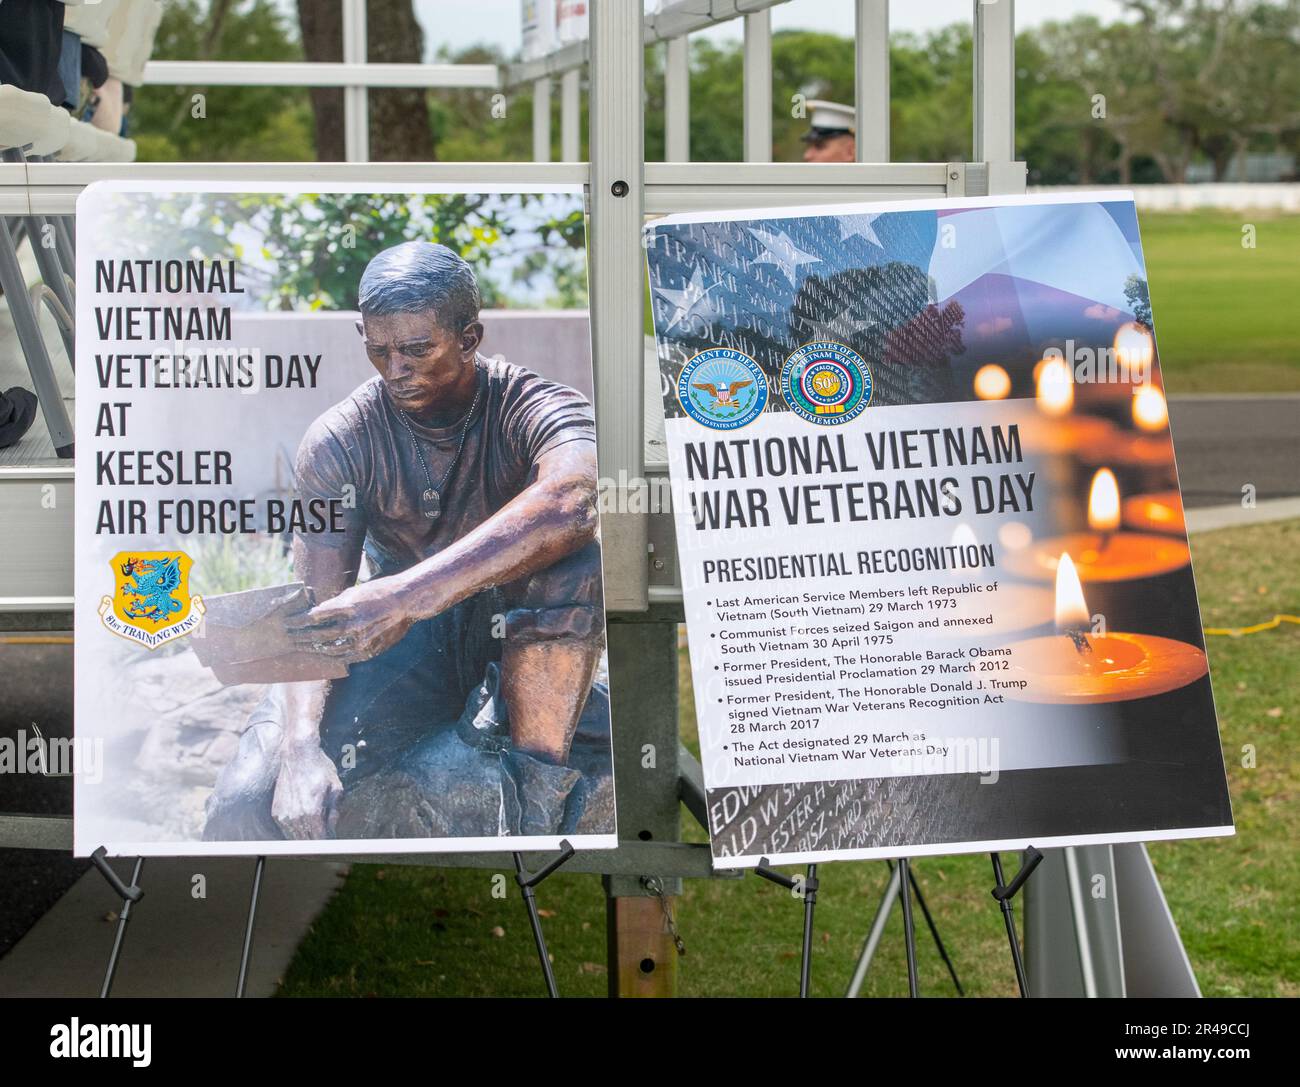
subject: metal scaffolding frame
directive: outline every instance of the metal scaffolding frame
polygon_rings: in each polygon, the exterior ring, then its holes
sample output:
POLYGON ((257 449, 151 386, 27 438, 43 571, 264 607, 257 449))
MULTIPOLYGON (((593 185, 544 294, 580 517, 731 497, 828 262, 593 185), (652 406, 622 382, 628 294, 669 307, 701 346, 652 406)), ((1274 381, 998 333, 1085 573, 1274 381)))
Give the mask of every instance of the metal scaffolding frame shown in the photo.
MULTIPOLYGON (((603 496, 615 510, 644 508, 624 501, 646 475, 665 472, 664 464, 645 464, 642 225, 647 215, 679 211, 1024 192, 1025 167, 1014 151, 1014 0, 973 0, 973 155, 969 162, 899 163, 890 162, 888 0, 855 0, 857 164, 771 163, 771 8, 785 0, 680 0, 647 17, 639 0, 608 0, 592 5, 590 39, 500 71, 492 65, 373 65, 365 62, 365 0, 343 0, 344 60, 341 64, 245 64, 154 62, 147 67, 147 83, 197 86, 248 84, 345 87, 346 163, 166 164, 0 163, 0 216, 71 214, 79 190, 98 178, 413 183, 583 184, 588 188, 592 329, 601 474, 625 482, 624 493, 603 496), (367 90, 376 87, 464 87, 501 90, 532 84, 534 163, 368 163, 367 90), (688 34, 733 19, 744 19, 744 163, 690 163, 688 34), (665 43, 666 163, 643 161, 643 47, 665 43), (589 162, 580 162, 581 71, 589 66, 589 162), (561 162, 550 162, 552 82, 560 79, 561 162)), ((713 873, 708 846, 680 842, 680 806, 708 825, 701 767, 677 739, 677 625, 681 617, 671 513, 602 513, 611 668, 616 701, 615 770, 618 783, 619 850, 575 856, 568 870, 603 873, 610 902, 611 991, 652 994, 671 990, 677 956, 662 919, 683 878, 738 878, 738 873, 713 873), (658 751, 653 768, 643 764, 646 744, 658 751)), ((49 565, 72 533, 72 469, 65 464, 0 468, 0 523, 6 524, 8 557, 0 578, 0 613, 65 613, 72 608, 71 570, 49 565), (51 484, 60 498, 53 511, 31 497, 51 484)), ((67 850, 71 844, 71 819, 0 814, 0 845, 67 850)), ((1061 971, 1048 959, 1082 929, 1077 912, 1068 932, 1047 905, 1055 884, 1047 881, 1026 940, 1047 978, 1061 971)), ((511 870, 509 853, 397 856, 395 862, 511 870)), ((1123 980, 1099 987, 1080 942, 1083 991, 1123 991, 1123 980)), ((1168 937, 1153 908, 1146 915, 1155 939, 1168 937)), ((1152 873, 1145 892, 1154 902, 1160 891, 1152 873)), ((1140 873, 1145 857, 1123 862, 1140 873)))

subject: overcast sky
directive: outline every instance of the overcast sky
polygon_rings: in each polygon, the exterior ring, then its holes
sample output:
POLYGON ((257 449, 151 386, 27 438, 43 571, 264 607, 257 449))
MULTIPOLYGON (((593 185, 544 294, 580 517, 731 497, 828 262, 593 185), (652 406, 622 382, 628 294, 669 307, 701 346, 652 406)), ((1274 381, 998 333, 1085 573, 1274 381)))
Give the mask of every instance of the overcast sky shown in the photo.
MULTIPOLYGON (((520 47, 520 1, 512 0, 415 0, 416 10, 426 34, 426 47, 431 55, 442 44, 456 50, 477 43, 494 44, 513 54, 520 47)), ((853 34, 853 0, 791 0, 772 9, 773 29, 818 29, 849 36, 853 34)), ((892 0, 890 7, 891 29, 907 31, 927 31, 958 22, 971 22, 973 0, 892 0)), ((1016 9, 1017 28, 1031 27, 1046 21, 1067 19, 1078 14, 1093 14, 1107 22, 1120 18, 1121 9, 1116 0, 1017 0, 1016 9)), ((741 37, 741 21, 734 20, 702 34, 714 40, 741 37)))

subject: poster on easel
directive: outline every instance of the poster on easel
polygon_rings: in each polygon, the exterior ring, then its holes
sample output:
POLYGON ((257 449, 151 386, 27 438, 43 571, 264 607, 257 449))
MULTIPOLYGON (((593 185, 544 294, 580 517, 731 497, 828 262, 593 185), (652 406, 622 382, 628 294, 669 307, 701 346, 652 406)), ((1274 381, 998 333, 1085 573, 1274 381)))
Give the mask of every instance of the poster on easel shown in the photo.
POLYGON ((645 241, 692 676, 715 866, 806 862, 1227 835, 1233 828, 1134 203, 1128 193, 958 199, 671 215, 647 225, 645 241))
POLYGON ((78 197, 75 729, 78 746, 96 748, 103 773, 75 782, 75 852, 144 855, 384 853, 527 850, 616 846, 582 189, 573 186, 382 188, 98 181, 78 197))

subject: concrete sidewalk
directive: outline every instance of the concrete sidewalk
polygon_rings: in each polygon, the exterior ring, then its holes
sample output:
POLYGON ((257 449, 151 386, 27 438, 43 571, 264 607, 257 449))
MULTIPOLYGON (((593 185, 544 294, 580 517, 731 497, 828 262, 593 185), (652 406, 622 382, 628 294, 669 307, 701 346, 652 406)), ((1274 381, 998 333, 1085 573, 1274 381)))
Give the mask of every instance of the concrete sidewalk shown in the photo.
MULTIPOLYGON (((255 863, 254 858, 156 858, 146 860, 140 883, 146 894, 132 909, 113 990, 113 996, 166 997, 234 996, 255 863), (206 877, 206 899, 192 897, 195 875, 206 877)), ((97 996, 111 949, 120 902, 98 871, 88 871, 24 936, 0 962, 0 997, 97 996)), ((272 996, 308 928, 341 884, 348 866, 331 862, 269 858, 264 871, 247 986, 248 996, 272 996)), ((125 881, 131 874, 133 859, 119 858, 112 864, 125 881)))
POLYGON ((1227 528, 1237 528, 1300 517, 1300 498, 1281 498, 1258 502, 1254 507, 1246 508, 1239 503, 1184 509, 1189 533, 1201 532, 1227 528))

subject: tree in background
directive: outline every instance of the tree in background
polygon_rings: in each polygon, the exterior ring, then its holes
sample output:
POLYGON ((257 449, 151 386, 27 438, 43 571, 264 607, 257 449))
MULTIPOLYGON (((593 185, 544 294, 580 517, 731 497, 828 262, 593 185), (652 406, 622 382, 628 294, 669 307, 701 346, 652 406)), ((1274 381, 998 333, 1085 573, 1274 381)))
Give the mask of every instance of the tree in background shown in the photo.
POLYGON ((1222 179, 1233 156, 1263 142, 1294 151, 1300 141, 1300 67, 1297 63, 1297 40, 1300 36, 1300 2, 1286 0, 1120 0, 1134 17, 1145 44, 1145 75, 1150 84, 1152 113, 1160 122, 1147 148, 1167 181, 1184 181, 1189 166, 1200 157, 1213 163, 1215 179, 1222 179))
POLYGON ((1031 182, 1053 184, 1110 182, 1128 183, 1136 179, 1159 180, 1152 154, 1162 135, 1155 88, 1150 78, 1149 46, 1140 28, 1121 23, 1104 26, 1092 16, 1080 16, 1068 22, 1046 24, 1033 34, 1022 35, 1017 44, 1017 137, 1021 155, 1030 164, 1031 182))
POLYGON ((1137 322, 1143 325, 1149 330, 1153 330, 1153 322, 1148 283, 1146 279, 1133 272, 1126 278, 1124 288, 1124 295, 1137 322))
MULTIPOLYGON (((373 161, 428 161, 436 158, 430 129, 426 92, 418 88, 371 89, 368 94, 370 141, 369 157, 373 161)), ((384 0, 366 5, 367 60, 376 63, 419 63, 423 61, 424 36, 410 0, 384 0)), ((296 0, 305 58, 313 62, 338 62, 343 60, 341 0, 296 0)), ((338 161, 345 159, 343 88, 312 88, 311 99, 315 120, 317 160, 338 161)))
POLYGON ((354 308, 357 284, 365 267, 378 252, 405 241, 434 239, 450 247, 475 268, 485 309, 519 304, 511 297, 510 283, 532 286, 538 281, 551 287, 547 304, 585 306, 584 223, 580 211, 562 216, 546 212, 542 198, 531 194, 427 193, 422 195, 351 193, 312 198, 259 196, 244 203, 255 212, 265 258, 276 263, 267 304, 277 308, 343 310, 354 308), (509 264, 513 269, 506 277, 500 271, 509 264), (574 284, 575 269, 582 283, 574 284))
MULTIPOLYGON (((1017 38, 1017 155, 1028 163, 1032 184, 1182 181, 1194 162, 1209 162, 1220 179, 1235 157, 1246 151, 1300 150, 1300 0, 1122 0, 1130 18, 1105 25, 1088 15, 1023 31, 1017 38)), ((219 88, 210 92, 207 121, 191 120, 188 89, 149 87, 140 92, 135 122, 143 159, 339 159, 343 157, 342 89, 219 88)), ((371 158, 390 161, 464 160, 526 161, 531 158, 531 86, 505 88, 503 99, 488 91, 448 88, 428 91, 383 89, 370 91, 371 158)), ((971 33, 961 24, 924 34, 895 34, 891 41, 891 156, 894 161, 962 161, 971 157, 971 33)), ((296 0, 303 47, 279 0, 169 0, 156 55, 170 59, 299 60, 341 60, 341 4, 336 0, 296 0)), ((812 31, 781 31, 773 35, 773 156, 778 161, 798 161, 807 118, 796 115, 797 102, 816 97, 853 101, 853 40, 812 31)), ((743 151, 743 61, 739 42, 691 41, 691 156, 698 161, 740 161, 743 151)), ((369 56, 373 61, 416 62, 423 58, 423 36, 410 0, 377 0, 368 6, 369 56)), ((662 159, 664 143, 663 45, 646 49, 645 145, 648 159, 662 159)), ((440 62, 508 64, 511 59, 494 46, 436 52, 440 62)), ((553 156, 559 151, 559 94, 552 96, 553 156)), ((581 126, 585 139, 586 95, 581 126)))
MULTIPOLYGON (((430 124, 439 159, 447 161, 530 161, 532 156, 532 101, 531 84, 507 89, 494 109, 493 92, 464 88, 440 88, 429 93, 430 124)), ((456 51, 440 49, 436 59, 443 63, 508 65, 509 59, 496 47, 474 46, 456 51)), ((558 154, 558 95, 552 95, 552 114, 553 154, 558 154)))
MULTIPOLYGON (((138 146, 138 157, 144 161, 311 161, 315 156, 311 133, 311 116, 305 89, 249 86, 216 88, 148 86, 137 89, 131 115, 132 132, 138 146)), ((295 61, 303 60, 292 25, 273 0, 217 0, 209 5, 201 0, 171 0, 166 6, 152 55, 159 60, 295 61)))
POLYGON ((315 194, 180 192, 162 198, 132 193, 118 194, 124 258, 137 259, 162 251, 186 259, 225 251, 239 261, 249 303, 261 308, 290 311, 345 310, 355 309, 357 285, 368 262, 384 249, 410 240, 434 240, 453 249, 475 269, 485 309, 540 305, 544 308, 584 308, 587 304, 584 215, 569 200, 531 193, 353 193, 315 194))
POLYGON ((969 26, 957 24, 923 36, 899 35, 898 57, 891 46, 891 78, 899 78, 902 95, 895 106, 891 98, 891 138, 892 158, 896 161, 965 161, 973 152, 972 83, 973 48, 969 26))

